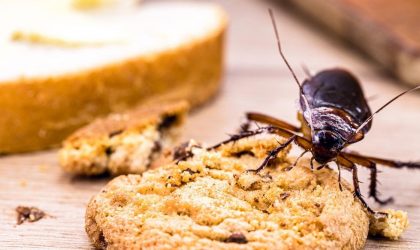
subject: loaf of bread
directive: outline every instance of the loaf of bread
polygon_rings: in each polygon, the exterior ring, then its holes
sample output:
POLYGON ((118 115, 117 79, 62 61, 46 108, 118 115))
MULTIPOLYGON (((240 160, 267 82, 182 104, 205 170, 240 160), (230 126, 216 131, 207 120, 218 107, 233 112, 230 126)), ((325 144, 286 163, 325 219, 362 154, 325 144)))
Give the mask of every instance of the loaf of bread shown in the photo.
POLYGON ((203 103, 216 93, 221 79, 223 56, 223 38, 227 23, 226 15, 221 8, 212 4, 197 2, 154 2, 142 3, 135 1, 91 1, 49 0, 31 1, 0 1, 0 51, 0 114, 0 153, 22 152, 46 148, 57 145, 72 132, 96 118, 112 112, 120 112, 151 99, 186 99, 193 106, 203 103))

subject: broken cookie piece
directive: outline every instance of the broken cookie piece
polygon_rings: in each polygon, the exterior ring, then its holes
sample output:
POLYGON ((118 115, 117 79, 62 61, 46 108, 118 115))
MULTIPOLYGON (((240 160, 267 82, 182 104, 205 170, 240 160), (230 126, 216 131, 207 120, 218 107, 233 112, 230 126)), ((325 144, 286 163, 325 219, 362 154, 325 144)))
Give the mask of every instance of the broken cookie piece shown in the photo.
POLYGON ((139 107, 131 111, 120 114, 113 114, 105 118, 96 120, 91 124, 77 131, 63 142, 63 146, 59 153, 60 163, 63 169, 67 172, 80 175, 98 175, 108 172, 115 175, 134 173, 138 174, 144 172, 159 156, 163 150, 172 146, 176 141, 180 132, 180 128, 183 124, 185 120, 188 108, 188 104, 184 101, 174 101, 170 102, 150 103, 139 107))
POLYGON ((396 210, 388 209, 383 211, 387 216, 379 218, 371 217, 370 221, 370 225, 369 234, 374 236, 377 235, 388 238, 393 240, 397 240, 407 228, 409 225, 407 213, 400 210, 396 210))

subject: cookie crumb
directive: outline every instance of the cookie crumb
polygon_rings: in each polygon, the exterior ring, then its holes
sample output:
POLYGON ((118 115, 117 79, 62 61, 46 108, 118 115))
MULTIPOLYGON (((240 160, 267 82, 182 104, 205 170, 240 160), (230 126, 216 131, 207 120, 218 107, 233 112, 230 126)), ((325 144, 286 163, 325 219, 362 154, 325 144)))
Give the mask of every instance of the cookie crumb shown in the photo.
POLYGON ((375 235, 382 236, 389 239, 393 240, 397 240, 409 225, 407 213, 403 211, 399 210, 388 209, 384 211, 388 216, 378 218, 372 217, 371 218, 370 226, 369 230, 369 234, 375 236, 375 235))
POLYGON ((248 243, 248 241, 245 236, 245 235, 239 232, 234 232, 236 233, 232 233, 226 240, 227 243, 231 243, 244 244, 248 243))
POLYGON ((45 217, 46 215, 47 214, 43 211, 35 207, 18 206, 15 210, 17 213, 17 225, 19 225, 26 221, 31 222, 35 222, 45 217))

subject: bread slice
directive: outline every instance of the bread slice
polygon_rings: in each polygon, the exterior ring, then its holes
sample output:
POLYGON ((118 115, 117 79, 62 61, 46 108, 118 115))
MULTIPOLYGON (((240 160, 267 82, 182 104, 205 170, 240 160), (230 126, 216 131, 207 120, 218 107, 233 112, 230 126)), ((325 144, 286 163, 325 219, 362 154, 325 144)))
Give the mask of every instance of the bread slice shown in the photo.
POLYGON ((395 239, 403 232, 407 224, 406 213, 388 210, 389 219, 383 219, 380 226, 374 217, 369 221, 369 215, 354 196, 350 185, 343 181, 343 191, 340 191, 337 173, 330 168, 314 171, 310 169, 309 159, 300 161, 299 165, 287 171, 295 159, 290 159, 285 149, 268 167, 258 174, 245 171, 257 167, 267 155, 282 139, 270 138, 246 139, 209 151, 196 146, 191 148, 195 157, 147 171, 141 175, 129 175, 117 177, 92 198, 87 207, 85 226, 88 235, 95 247, 105 249, 361 249, 365 245, 370 223, 374 233, 395 239))
POLYGON ((0 44, 0 114, 0 153, 22 152, 46 148, 57 145, 74 130, 88 123, 97 117, 110 113, 123 111, 149 99, 187 99, 193 107, 203 103, 216 93, 221 80, 223 55, 223 39, 227 24, 226 16, 222 9, 213 4, 198 2, 151 2, 133 5, 119 4, 85 10, 74 7, 73 0, 49 0, 31 1, 0 1, 0 44))
POLYGON ((179 136, 180 129, 185 120, 188 104, 184 101, 170 102, 155 104, 146 104, 124 113, 118 114, 113 114, 103 119, 99 119, 88 125, 78 130, 63 142, 63 147, 59 153, 61 166, 67 172, 79 175, 96 175, 108 172, 113 175, 128 174, 140 174, 149 168, 155 160, 159 159, 160 154, 174 145, 179 136))

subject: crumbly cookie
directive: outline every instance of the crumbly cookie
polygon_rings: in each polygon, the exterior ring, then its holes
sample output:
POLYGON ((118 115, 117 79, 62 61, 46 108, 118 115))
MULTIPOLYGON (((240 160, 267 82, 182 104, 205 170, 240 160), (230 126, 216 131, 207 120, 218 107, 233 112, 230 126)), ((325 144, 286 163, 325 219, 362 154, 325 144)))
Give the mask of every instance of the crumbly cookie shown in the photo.
POLYGON ((77 131, 63 142, 63 148, 59 151, 60 163, 63 169, 68 172, 81 175, 96 175, 108 172, 114 175, 133 173, 142 173, 148 168, 164 149, 173 145, 178 137, 180 128, 184 122, 188 108, 188 104, 184 101, 169 101, 167 102, 151 103, 140 106, 133 110, 122 114, 113 114, 105 118, 97 120, 91 124, 77 131))
MULTIPOLYGON (((369 215, 354 196, 348 184, 343 180, 343 191, 339 190, 336 173, 328 168, 313 172, 308 166, 308 161, 304 161, 289 171, 285 171, 291 164, 287 156, 288 149, 281 153, 275 161, 257 175, 245 170, 257 167, 270 149, 275 148, 281 138, 246 139, 210 151, 197 147, 191 147, 195 155, 190 159, 145 172, 141 175, 120 176, 111 181, 101 192, 91 199, 86 212, 86 230, 95 247, 111 249, 359 249, 364 246, 368 233, 370 223, 377 223, 369 215)), ((382 228, 378 227, 377 233, 382 234, 386 228, 396 224, 403 225, 403 217, 394 216, 392 220, 382 220, 382 228)), ((399 230, 387 230, 393 234, 399 230)))

